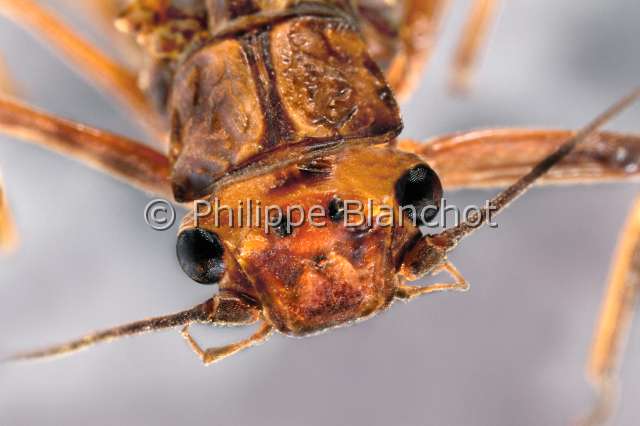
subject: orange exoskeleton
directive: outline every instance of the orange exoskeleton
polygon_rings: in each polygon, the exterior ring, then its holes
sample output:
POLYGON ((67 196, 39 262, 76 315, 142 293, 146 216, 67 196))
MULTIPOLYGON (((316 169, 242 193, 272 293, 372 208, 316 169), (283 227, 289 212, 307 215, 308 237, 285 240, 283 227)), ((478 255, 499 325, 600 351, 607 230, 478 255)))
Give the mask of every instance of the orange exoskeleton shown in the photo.
MULTIPOLYGON (((446 257, 462 239, 538 181, 554 182, 637 178, 639 161, 637 136, 598 132, 601 126, 640 95, 635 91, 579 132, 505 129, 446 136, 423 145, 397 139, 403 127, 395 95, 406 93, 427 53, 444 1, 356 2, 345 0, 282 1, 168 0, 138 0, 130 3, 117 20, 118 29, 134 36, 145 56, 137 78, 96 51, 32 1, 0 1, 0 13, 32 26, 64 51, 73 62, 123 99, 160 138, 170 140, 167 155, 128 139, 40 113, 9 99, 0 99, 0 130, 75 156, 142 189, 188 205, 221 203, 232 208, 218 215, 189 214, 181 224, 177 245, 178 263, 191 279, 203 284, 217 284, 220 290, 209 300, 189 310, 94 333, 75 341, 37 351, 18 354, 11 359, 31 359, 70 353, 102 341, 158 329, 182 326, 183 335, 205 364, 212 363, 265 340, 274 331, 298 337, 365 319, 388 308, 396 300, 406 300, 436 291, 465 291, 469 285, 446 257), (435 235, 424 235, 419 228, 434 216, 446 187, 511 185, 488 205, 458 225, 435 235), (322 227, 305 220, 293 227, 282 220, 274 227, 229 224, 229 219, 245 200, 308 212, 320 206, 322 227), (189 333, 189 325, 197 322, 214 325, 262 325, 246 340, 222 347, 202 349, 189 333), (345 202, 359 202, 368 221, 353 227, 345 215, 345 202), (445 271, 454 279, 450 283, 415 286, 406 282, 445 271), (400 213, 384 223, 382 205, 400 213), (619 158, 618 148, 635 155, 619 158), (389 19, 383 19, 386 10, 395 12, 389 19)), ((478 0, 459 67, 462 81, 495 2, 478 0)), ((10 223, 7 203, 0 186, 0 246, 9 244, 10 223)), ((598 371, 597 378, 605 378, 609 371, 598 371)), ((625 294, 625 303, 636 294, 625 294)))

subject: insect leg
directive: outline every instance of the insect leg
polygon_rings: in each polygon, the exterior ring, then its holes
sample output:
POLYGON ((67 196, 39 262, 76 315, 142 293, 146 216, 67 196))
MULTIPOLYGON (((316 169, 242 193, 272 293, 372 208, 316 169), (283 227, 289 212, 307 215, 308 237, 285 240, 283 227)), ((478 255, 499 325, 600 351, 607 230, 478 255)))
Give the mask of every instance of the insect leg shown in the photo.
MULTIPOLYGON (((250 337, 235 343, 219 347, 204 349, 199 345, 189 332, 190 322, 185 325, 181 333, 189 345, 202 361, 206 365, 214 363, 237 353, 243 350, 261 343, 268 339, 273 330, 273 326, 264 321, 259 329, 250 337)), ((248 325, 256 323, 260 318, 260 312, 258 308, 248 305, 241 300, 233 296, 217 296, 213 301, 210 317, 211 319, 210 323, 214 325, 248 325)))
POLYGON ((15 96, 21 92, 20 88, 11 74, 8 68, 5 60, 0 55, 0 94, 15 96))
POLYGON ((161 195, 171 199, 172 193, 169 181, 170 168, 167 157, 151 148, 132 140, 73 122, 54 117, 38 111, 13 100, 0 97, 0 133, 26 140, 77 159, 95 168, 110 174, 138 188, 148 192, 161 195))
MULTIPOLYGON (((469 284, 451 262, 447 261, 442 265, 442 269, 449 273, 454 280, 454 283, 441 283, 431 284, 424 286, 420 286, 400 285, 396 290, 395 297, 404 300, 411 300, 419 296, 435 292, 452 291, 459 291, 463 292, 469 290, 469 284)), ((437 270, 433 274, 441 271, 437 270)))
POLYGON ((400 31, 400 37, 401 49, 390 65, 386 76, 389 83, 398 97, 402 99, 407 97, 418 82, 424 67, 434 46, 436 37, 448 0, 407 0, 404 8, 400 31))
POLYGON ((587 366, 587 374, 597 393, 598 399, 592 411, 585 421, 587 425, 603 424, 610 415, 614 406, 618 371, 633 312, 640 293, 640 197, 635 203, 622 232, 617 251, 593 340, 589 362, 587 366))
POLYGON ((456 92, 464 92, 468 90, 469 82, 473 68, 478 58, 479 52, 483 45, 497 9, 498 0, 474 0, 473 3, 471 13, 466 24, 454 55, 451 86, 456 92))
MULTIPOLYGON (((8 252, 14 249, 17 244, 17 234, 9 206, 4 183, 0 175, 0 253, 4 252, 8 252)), ((2 57, 0 57, 0 93, 5 94, 14 94, 16 91, 16 86, 10 74, 2 57)))
POLYGON ((235 343, 219 347, 209 348, 203 350, 191 335, 189 331, 189 325, 185 326, 182 332, 183 336, 194 351, 201 359, 205 365, 209 365, 235 354, 243 350, 262 343, 269 338, 273 331, 273 326, 265 322, 261 326, 253 335, 248 338, 235 343))
POLYGON ((40 37, 59 50, 77 69, 81 70, 90 83, 100 85, 106 94, 115 94, 140 117, 142 122, 163 142, 165 134, 165 126, 163 121, 155 111, 143 93, 138 87, 136 75, 112 60, 78 35, 51 13, 32 0, 0 0, 0 14, 30 30, 37 32, 40 37))
POLYGON ((115 21, 121 11, 126 7, 127 0, 96 0, 80 2, 76 0, 66 0, 65 2, 71 7, 80 9, 81 11, 99 31, 106 34, 111 44, 116 46, 119 58, 122 58, 128 65, 137 69, 141 61, 141 55, 140 50, 131 37, 122 33, 116 29, 115 21))
POLYGON ((529 171, 487 202, 486 206, 480 210, 471 213, 463 222, 436 234, 428 235, 412 241, 402 261, 401 274, 408 277, 420 277, 437 268, 446 261, 447 254, 453 250, 463 239, 475 232, 526 192, 541 178, 555 166, 567 159, 574 149, 594 137, 602 126, 631 105, 640 97, 640 88, 635 90, 615 103, 579 131, 562 143, 559 147, 539 161, 529 171))
POLYGON ((0 252, 8 252, 17 246, 17 234, 15 226, 13 222, 12 217, 1 176, 0 177, 0 252))
MULTIPOLYGON (((562 130, 500 129, 489 129, 458 133, 438 137, 421 144, 407 140, 398 142, 398 148, 420 155, 437 171, 446 189, 478 188, 507 186, 531 169, 537 163, 556 149, 569 138, 575 135, 575 132, 562 130)), ((605 132, 598 132, 583 144, 577 146, 573 152, 540 179, 539 183, 561 184, 583 182, 598 182, 640 178, 640 135, 605 132)))

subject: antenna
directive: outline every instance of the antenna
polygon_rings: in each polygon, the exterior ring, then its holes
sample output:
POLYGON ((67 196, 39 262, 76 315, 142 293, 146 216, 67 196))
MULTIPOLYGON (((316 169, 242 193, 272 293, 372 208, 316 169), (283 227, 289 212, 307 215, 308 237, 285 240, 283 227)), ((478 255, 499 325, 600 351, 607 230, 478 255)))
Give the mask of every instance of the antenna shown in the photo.
POLYGON ((620 100, 565 142, 555 151, 539 162, 532 170, 491 200, 487 207, 479 211, 475 211, 463 222, 457 226, 443 231, 430 237, 436 239, 446 252, 451 251, 462 239, 481 227, 486 223, 492 212, 496 214, 502 211, 512 202, 527 191, 534 183, 555 165, 562 160, 579 144, 590 138, 601 127, 637 100, 640 96, 640 88, 638 88, 620 100))

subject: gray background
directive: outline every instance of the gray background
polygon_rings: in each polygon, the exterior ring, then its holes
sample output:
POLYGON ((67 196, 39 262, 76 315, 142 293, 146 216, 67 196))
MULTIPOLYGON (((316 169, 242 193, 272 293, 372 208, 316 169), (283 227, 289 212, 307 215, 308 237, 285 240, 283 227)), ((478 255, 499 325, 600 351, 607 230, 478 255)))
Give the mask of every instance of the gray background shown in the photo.
MULTIPOLYGON (((473 286, 470 293, 427 296, 410 304, 396 304, 390 311, 357 326, 302 340, 275 337, 267 344, 208 368, 203 368, 175 331, 168 331, 102 346, 55 362, 0 367, 0 425, 116 424, 317 425, 561 425, 586 409, 593 396, 583 377, 583 366, 617 234, 637 189, 630 184, 535 189, 500 217, 500 230, 484 230, 466 241, 452 257, 473 286)), ((174 260, 175 232, 154 233, 143 222, 142 211, 149 198, 105 176, 43 150, 4 137, 0 139, 0 162, 21 231, 22 245, 18 253, 0 259, 0 354, 75 337, 89 330, 186 308, 209 297, 211 289, 197 286, 182 274, 174 260)), ((469 2, 455 2, 433 61, 413 99, 404 105, 405 136, 421 138, 455 130, 506 125, 576 128, 639 82, 640 1, 635 0, 505 0, 475 80, 475 89, 468 99, 451 98, 445 85, 451 51, 469 2)), ((137 126, 110 100, 100 95, 24 32, 2 19, 0 23, 0 48, 24 87, 28 100, 46 110, 135 137, 144 137, 137 126)), ((636 396, 640 393, 640 326, 633 329, 624 366, 623 393, 617 424, 636 425, 640 414, 636 396)), ((196 335, 213 345, 240 336, 235 332, 196 328, 196 335)), ((617 129, 640 131, 638 107, 610 126, 617 129)), ((465 191, 450 196, 451 201, 463 204, 485 200, 491 191, 465 191)), ((77 27, 89 27, 83 17, 61 10, 77 27)))

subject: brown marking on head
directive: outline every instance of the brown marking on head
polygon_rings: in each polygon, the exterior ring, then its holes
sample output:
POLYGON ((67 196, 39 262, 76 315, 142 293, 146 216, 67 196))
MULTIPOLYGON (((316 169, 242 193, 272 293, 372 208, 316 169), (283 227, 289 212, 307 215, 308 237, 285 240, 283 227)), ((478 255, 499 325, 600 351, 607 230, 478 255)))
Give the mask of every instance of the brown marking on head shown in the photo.
POLYGON ((333 166, 330 159, 321 159, 312 161, 301 165, 297 165, 285 168, 273 174, 278 177, 276 184, 270 190, 270 195, 277 197, 286 195, 291 192, 296 191, 301 187, 317 185, 320 181, 330 179, 333 170, 333 166))
POLYGON ((292 154, 296 148, 305 150, 305 158, 312 158, 312 147, 326 148, 327 144, 342 145, 387 142, 398 134, 402 127, 399 110, 382 75, 368 55, 365 45, 356 29, 342 18, 314 17, 293 17, 238 37, 214 40, 185 56, 176 68, 168 109, 174 114, 173 133, 172 160, 175 194, 177 201, 192 201, 211 192, 214 183, 250 165, 258 163, 265 167, 277 164, 283 153, 292 154))
MULTIPOLYGON (((327 226, 323 228, 304 226, 295 229, 292 235, 284 237, 274 234, 265 235, 267 250, 247 252, 242 263, 247 274, 253 281, 265 311, 280 331, 296 335, 311 333, 358 319, 386 306, 390 302, 393 286, 393 271, 386 248, 389 243, 389 230, 379 228, 364 235, 351 232, 340 223, 326 222, 327 226)), ((329 202, 328 196, 322 201, 329 202)))
POLYGON ((223 188, 216 196, 222 205, 236 207, 241 200, 246 207, 246 200, 260 201, 262 206, 276 205, 286 211, 287 207, 300 206, 307 214, 314 205, 324 207, 324 216, 312 224, 308 218, 289 233, 280 233, 271 228, 266 234, 261 223, 257 226, 229 227, 223 215, 218 228, 214 227, 211 217, 201 218, 200 226, 217 233, 251 285, 265 317, 281 332, 293 335, 304 335, 365 318, 385 308, 393 299, 398 281, 398 257, 408 241, 420 232, 406 217, 404 228, 397 228, 398 218, 388 227, 375 222, 381 211, 375 207, 371 214, 372 222, 355 227, 347 226, 341 217, 330 217, 330 207, 336 199, 359 200, 363 206, 365 217, 369 215, 368 199, 373 200, 375 205, 385 204, 397 209, 397 183, 421 162, 417 156, 382 147, 351 147, 329 158, 309 164, 291 166, 223 188))

